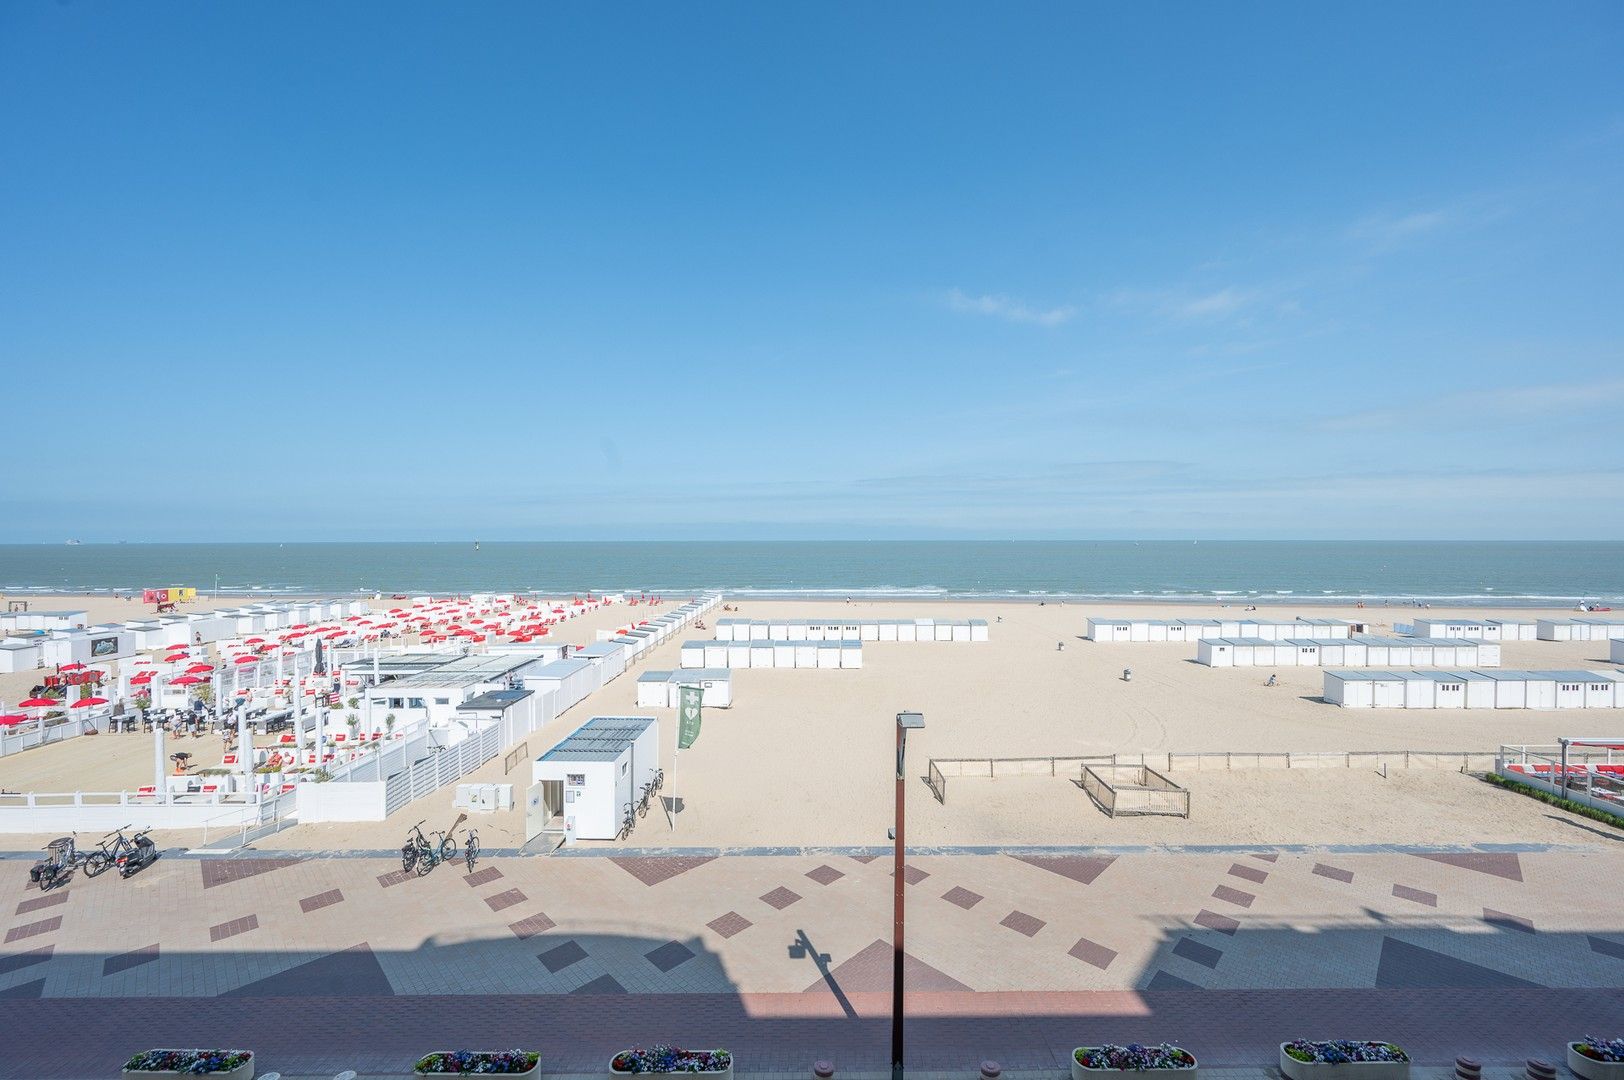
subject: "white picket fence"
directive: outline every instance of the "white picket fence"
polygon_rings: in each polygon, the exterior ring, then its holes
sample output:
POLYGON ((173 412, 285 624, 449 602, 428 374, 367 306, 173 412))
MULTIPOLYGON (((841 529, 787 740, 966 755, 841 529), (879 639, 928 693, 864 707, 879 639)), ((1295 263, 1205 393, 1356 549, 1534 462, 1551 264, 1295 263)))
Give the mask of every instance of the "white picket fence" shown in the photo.
POLYGON ((418 759, 407 768, 387 776, 385 791, 385 813, 392 814, 407 804, 454 782, 496 757, 501 750, 500 729, 493 725, 452 747, 437 751, 431 750, 428 756, 418 759))

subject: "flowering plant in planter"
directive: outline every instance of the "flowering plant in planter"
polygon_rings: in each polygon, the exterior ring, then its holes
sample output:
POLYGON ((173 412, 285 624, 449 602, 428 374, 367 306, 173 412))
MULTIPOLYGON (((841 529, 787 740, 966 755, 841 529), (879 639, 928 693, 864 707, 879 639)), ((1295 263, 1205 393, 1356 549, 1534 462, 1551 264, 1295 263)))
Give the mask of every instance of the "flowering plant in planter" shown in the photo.
POLYGON ((510 1051, 460 1051, 431 1053, 420 1059, 413 1068, 416 1073, 424 1075, 448 1074, 457 1075, 479 1074, 487 1075, 528 1073, 535 1068, 539 1060, 539 1053, 517 1049, 510 1051))
POLYGON ((727 1050, 690 1051, 666 1045, 658 1045, 647 1048, 636 1048, 620 1052, 610 1061, 613 1071, 628 1073, 721 1072, 731 1068, 732 1056, 727 1050))
POLYGON ((1294 1040, 1282 1045, 1283 1052, 1299 1062, 1325 1064, 1343 1064, 1357 1062, 1383 1062, 1387 1063, 1406 1062, 1410 1060, 1403 1049, 1391 1043, 1377 1042, 1336 1040, 1319 1042, 1304 1040, 1294 1040))
POLYGON ((253 1052, 237 1050, 150 1050, 133 1056, 124 1066, 125 1070, 133 1072, 172 1072, 201 1075, 237 1069, 251 1060, 253 1052))
POLYGON ((1624 1038, 1608 1040, 1586 1035, 1583 1039, 1575 1042, 1572 1047, 1578 1054, 1595 1061, 1611 1063, 1624 1063, 1624 1038))
POLYGON ((1197 1063, 1193 1055, 1182 1048, 1165 1043, 1155 1046, 1145 1046, 1138 1044, 1081 1047, 1073 1052, 1077 1063, 1085 1068, 1126 1071, 1193 1069, 1197 1063))

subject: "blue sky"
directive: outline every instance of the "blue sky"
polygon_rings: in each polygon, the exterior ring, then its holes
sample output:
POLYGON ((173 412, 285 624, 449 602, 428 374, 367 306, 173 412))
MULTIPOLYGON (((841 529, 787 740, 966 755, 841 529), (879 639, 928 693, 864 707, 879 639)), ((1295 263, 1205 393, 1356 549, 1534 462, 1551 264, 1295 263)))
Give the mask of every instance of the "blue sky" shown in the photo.
POLYGON ((1624 514, 1624 5, 1598 4, 726 4, 666 5, 17 3, 0 6, 0 333, 10 464, 0 481, 0 541, 681 537, 1067 537, 1618 538, 1624 514))

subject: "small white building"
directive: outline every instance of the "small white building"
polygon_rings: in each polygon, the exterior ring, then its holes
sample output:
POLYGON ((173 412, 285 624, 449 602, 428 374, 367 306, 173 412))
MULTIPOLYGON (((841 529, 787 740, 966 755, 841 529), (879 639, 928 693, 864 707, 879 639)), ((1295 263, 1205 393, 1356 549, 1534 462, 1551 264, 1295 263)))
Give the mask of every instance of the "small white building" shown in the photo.
POLYGON ((1410 671, 1399 673, 1404 683, 1404 694, 1403 707, 1410 709, 1427 709, 1434 708, 1436 704, 1437 683, 1425 672, 1410 671))
POLYGON ((588 660, 573 657, 524 672, 523 687, 535 690, 554 689, 557 712, 561 714, 587 697, 601 686, 599 669, 588 660))
POLYGON ((473 733, 492 723, 501 731, 500 745, 506 747, 539 729, 554 718, 552 711, 553 691, 534 692, 529 690, 496 690, 475 696, 462 703, 457 709, 452 721, 473 733))
POLYGON ((1352 670, 1326 670, 1323 674, 1323 686, 1322 695, 1325 701, 1346 708, 1369 708, 1373 706, 1374 694, 1374 678, 1371 672, 1352 670))
POLYGON ((632 717, 594 717, 533 762, 533 783, 543 785, 542 798, 545 805, 559 808, 575 838, 608 841, 618 835, 627 805, 635 805, 641 791, 659 768, 659 723, 653 716, 632 717))
POLYGON ((41 639, 24 639, 16 638, 0 640, 0 673, 11 673, 38 669, 42 665, 41 639))
POLYGON ((1479 672, 1494 684, 1493 708, 1527 708, 1527 683, 1523 672, 1479 672))
POLYGON ((636 680, 636 703, 638 708, 668 708, 668 684, 673 672, 666 670, 648 670, 641 673, 636 680))
POLYGON ((32 632, 79 629, 89 627, 88 610, 59 610, 45 611, 31 610, 0 613, 0 630, 19 632, 32 632))
POLYGON ((587 660, 599 669, 599 685, 607 683, 623 673, 629 658, 629 652, 624 646, 614 642, 603 642, 580 648, 572 654, 572 658, 587 660))
POLYGON ((667 707, 680 708, 680 690, 686 687, 699 688, 702 692, 701 706, 705 708, 730 708, 732 704, 732 692, 731 671, 727 669, 700 669, 696 670, 679 670, 671 673, 667 681, 667 707))
POLYGON ((1462 683, 1464 690, 1464 707, 1470 709, 1495 708, 1494 680, 1478 671, 1467 670, 1446 673, 1462 683))
POLYGON ((1589 625, 1580 625, 1569 619, 1542 619, 1537 621, 1537 636, 1538 640, 1553 641, 1589 640, 1589 625))
MULTIPOLYGON (((1426 680, 1433 684, 1432 699, 1430 706, 1422 706, 1443 709, 1462 709, 1466 707, 1466 682, 1452 673, 1439 671, 1413 672, 1414 681, 1426 680)), ((1410 704, 1411 699, 1409 684, 1407 683, 1406 707, 1417 707, 1410 704)))

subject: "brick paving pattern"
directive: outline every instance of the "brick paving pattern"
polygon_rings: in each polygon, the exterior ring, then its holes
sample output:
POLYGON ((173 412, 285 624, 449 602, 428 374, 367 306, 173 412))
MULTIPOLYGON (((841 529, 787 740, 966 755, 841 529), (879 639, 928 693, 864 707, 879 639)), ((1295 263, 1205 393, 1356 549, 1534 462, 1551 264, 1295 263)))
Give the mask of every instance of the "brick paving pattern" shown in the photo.
POLYGON ((16 914, 20 915, 66 903, 71 893, 65 890, 57 890, 37 898, 22 901, 17 905, 16 914))
MULTIPOLYGON (((391 858, 274 857, 193 859, 170 853, 128 883, 103 877, 54 894, 30 889, 15 864, 0 863, 0 910, 14 910, 0 954, 8 1033, 0 1080, 104 1075, 135 1047, 161 1045, 251 1044, 267 1070, 294 1076, 406 1073, 414 1056, 438 1045, 538 1045, 562 1071, 599 1072, 609 1052, 653 1036, 735 1049, 747 1069, 801 1074, 814 1056, 834 1057, 844 1070, 885 1070, 892 957, 890 859, 807 855, 497 858, 471 876, 450 868, 407 878, 391 858)), ((1306 1031, 1375 1031, 1402 1041, 1423 1064, 1444 1064, 1463 1051, 1504 1066, 1529 1056, 1556 1056, 1572 1031, 1609 1028, 1624 1011, 1624 911, 1615 898, 1624 855, 1599 847, 1571 852, 1336 853, 1329 864, 1305 853, 916 855, 909 865, 909 930, 910 1065, 968 1074, 988 1055, 1009 1067, 1064 1071, 1068 1048, 1089 1041, 1181 1041, 1214 1067, 1269 1064, 1279 1039, 1306 1031)))
POLYGON ((318 895, 302 898, 300 902, 301 911, 306 914, 340 903, 345 899, 340 889, 332 889, 318 895))

